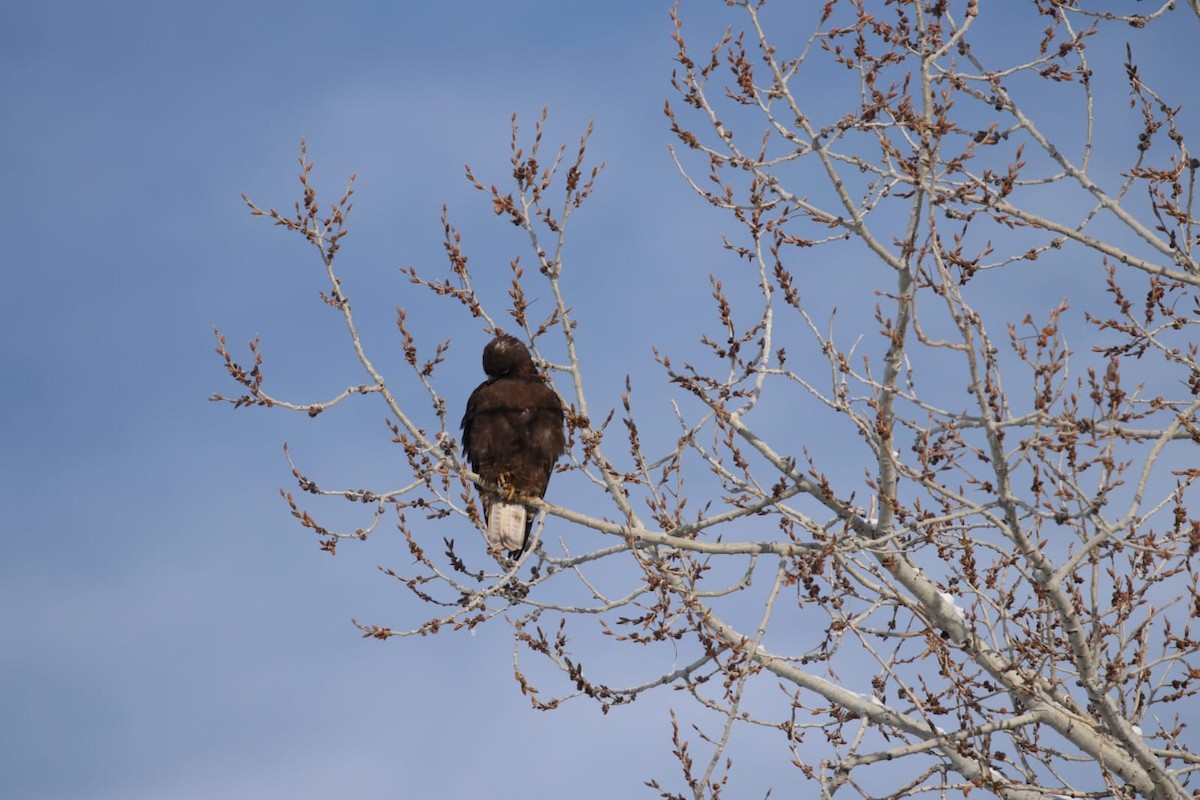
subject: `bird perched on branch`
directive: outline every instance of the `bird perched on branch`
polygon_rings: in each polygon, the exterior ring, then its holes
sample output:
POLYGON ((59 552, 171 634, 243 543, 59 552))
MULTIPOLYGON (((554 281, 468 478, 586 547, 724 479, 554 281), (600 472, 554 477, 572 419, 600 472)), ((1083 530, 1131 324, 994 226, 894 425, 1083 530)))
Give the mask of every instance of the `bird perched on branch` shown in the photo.
POLYGON ((522 497, 543 497, 556 461, 565 452, 564 411, 560 398, 538 373, 527 346, 511 335, 500 334, 484 348, 482 362, 487 379, 474 390, 469 399, 461 425, 463 432, 463 450, 472 468, 483 481, 478 487, 486 518, 486 537, 490 551, 507 551, 510 558, 518 558, 528 546, 536 509, 520 502, 522 497))

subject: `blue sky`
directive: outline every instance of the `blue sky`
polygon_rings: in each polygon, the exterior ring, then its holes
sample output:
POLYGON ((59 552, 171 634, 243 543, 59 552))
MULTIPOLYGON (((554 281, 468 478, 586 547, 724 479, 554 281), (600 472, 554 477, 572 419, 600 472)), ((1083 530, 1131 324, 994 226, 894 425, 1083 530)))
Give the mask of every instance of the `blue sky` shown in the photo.
MULTIPOLYGON (((441 270, 440 205, 449 202, 483 263, 492 231, 510 238, 495 267, 506 265, 514 242, 462 178, 464 162, 496 180, 504 178, 510 114, 532 121, 544 104, 552 108, 548 142, 575 142, 589 119, 597 120, 594 151, 610 165, 589 218, 591 246, 616 262, 661 252, 674 233, 654 227, 652 206, 685 195, 666 156, 661 110, 671 63, 666 6, 631 2, 563 12, 559 3, 349 4, 341 9, 314 3, 5 3, 0 7, 3 207, 7 220, 4 430, 0 461, 6 517, 0 571, 0 718, 0 795, 14 798, 465 797, 483 792, 549 797, 568 775, 595 797, 635 792, 645 778, 669 772, 664 705, 609 714, 579 703, 554 714, 534 714, 512 680, 510 639, 504 629, 388 644, 360 639, 350 617, 387 623, 406 600, 374 566, 407 562, 398 543, 385 536, 330 559, 293 523, 276 491, 291 482, 280 445, 362 482, 393 468, 379 408, 364 405, 328 425, 254 410, 236 413, 205 398, 232 389, 212 348, 214 323, 238 346, 263 333, 273 390, 316 400, 352 369, 336 322, 318 302, 319 266, 305 249, 247 214, 239 193, 285 208, 295 199, 298 140, 307 137, 323 199, 332 200, 351 171, 361 175, 344 262, 348 283, 379 296, 360 300, 364 322, 392 344, 392 309, 409 289, 399 266, 441 270), (339 425, 356 432, 373 462, 327 443, 339 425)), ((459 403, 476 381, 481 329, 464 326, 435 335, 469 339, 459 403)), ((615 310, 621 306, 618 284, 602 280, 594 295, 615 310)))
MULTIPOLYGON (((673 63, 667 2, 329 3, 14 2, 0 1, 0 164, 6 309, 0 490, 5 508, 0 568, 0 795, 13 798, 244 798, 557 796, 568 778, 581 799, 637 794, 648 777, 673 778, 665 695, 607 715, 582 702, 548 715, 532 712, 511 678, 511 638, 501 625, 466 635, 382 643, 361 639, 348 619, 391 623, 408 601, 374 566, 406 562, 402 544, 386 534, 328 558, 292 521, 276 492, 290 481, 281 442, 339 485, 373 480, 397 467, 382 430, 382 407, 364 403, 316 420, 208 403, 212 391, 233 392, 212 349, 214 323, 238 346, 262 333, 271 390, 293 400, 321 400, 356 378, 337 320, 317 301, 320 267, 301 245, 246 214, 240 192, 264 206, 291 206, 299 138, 306 136, 321 198, 334 200, 351 171, 360 176, 341 269, 361 318, 391 352, 392 307, 415 301, 398 268, 442 269, 440 207, 447 202, 492 297, 504 295, 507 262, 521 244, 461 177, 465 162, 486 182, 506 179, 508 119, 516 111, 530 128, 542 105, 551 107, 547 142, 574 144, 589 119, 596 120, 591 156, 609 165, 571 243, 582 264, 578 309, 603 332, 585 345, 614 402, 624 373, 651 374, 650 345, 694 340, 696 329, 666 325, 662 304, 708 303, 707 275, 721 265, 719 217, 692 197, 666 154, 669 133, 661 111, 673 63)), ((481 330, 460 318, 452 327, 418 300, 413 319, 430 340, 452 337, 465 367, 446 384, 453 404, 476 383, 481 330)), ((1142 52, 1194 64, 1198 20, 1179 12, 1177 25, 1155 26, 1142 52)), ((704 27, 694 45, 706 49, 728 13, 721 2, 685 5, 684 18, 704 27)), ((760 794, 771 781, 743 784, 760 794)), ((1195 68, 1175 73, 1194 84, 1195 68)))

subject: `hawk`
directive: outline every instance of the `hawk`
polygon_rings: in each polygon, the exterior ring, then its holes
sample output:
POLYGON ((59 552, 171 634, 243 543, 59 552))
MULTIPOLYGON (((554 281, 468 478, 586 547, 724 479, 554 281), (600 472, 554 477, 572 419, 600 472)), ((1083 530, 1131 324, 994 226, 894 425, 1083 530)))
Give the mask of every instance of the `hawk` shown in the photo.
POLYGON ((556 461, 565 452, 564 411, 561 400, 538 373, 527 346, 511 335, 500 334, 484 347, 482 363, 487 379, 470 394, 462 421, 463 449, 471 467, 485 483, 501 491, 478 486, 487 522, 485 535, 490 551, 506 550, 510 558, 517 558, 527 549, 536 509, 520 502, 521 497, 543 497, 556 461))

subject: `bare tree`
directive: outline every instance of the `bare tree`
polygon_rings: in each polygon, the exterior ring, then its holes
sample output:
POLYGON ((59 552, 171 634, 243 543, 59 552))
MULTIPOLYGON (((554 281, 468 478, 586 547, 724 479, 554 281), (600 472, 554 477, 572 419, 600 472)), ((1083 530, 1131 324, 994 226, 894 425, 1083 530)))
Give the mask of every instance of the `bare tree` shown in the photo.
POLYGON ((454 540, 481 519, 470 472, 459 455, 458 414, 438 387, 444 369, 477 371, 478 355, 417 342, 400 308, 397 321, 411 375, 387 379, 373 363, 335 269, 352 191, 321 211, 301 152, 303 197, 292 215, 249 207, 315 246, 329 281, 323 299, 342 315, 367 380, 320 404, 292 404, 264 393, 258 345, 249 368, 236 362, 218 331, 219 352, 244 393, 227 401, 319 414, 357 395, 378 395, 412 474, 400 487, 331 491, 292 464, 303 491, 364 504, 374 512, 356 531, 329 530, 287 492, 292 512, 331 553, 343 539, 364 540, 394 518, 415 562, 392 575, 411 592, 418 621, 401 627, 360 626, 379 640, 511 622, 519 686, 539 710, 585 695, 608 709, 661 686, 681 689, 705 712, 697 726, 675 725, 680 788, 648 782, 665 797, 720 797, 742 729, 766 729, 788 746, 804 796, 949 796, 978 790, 1005 798, 1195 796, 1198 636, 1196 464, 1200 403, 1197 161, 1180 130, 1178 99, 1160 96, 1134 60, 1140 28, 1196 22, 1167 1, 1133 16, 1091 11, 1076 0, 980 3, 975 0, 832 0, 790 19, 773 27, 764 3, 729 3, 732 25, 712 47, 690 48, 678 6, 672 14, 678 65, 665 115, 681 146, 673 154, 685 181, 732 222, 724 246, 738 266, 712 285, 713 325, 695 353, 657 353, 663 384, 626 390, 619 409, 595 408, 577 337, 605 335, 563 295, 563 241, 601 172, 586 161, 586 143, 545 156, 542 119, 526 144, 513 118, 511 180, 501 187, 466 173, 499 217, 528 234, 530 273, 514 258, 507 309, 488 308, 477 292, 458 231, 445 221, 446 274, 406 271, 410 281, 491 330, 507 329, 527 340, 568 406, 569 455, 556 480, 580 499, 570 507, 530 500, 546 512, 534 535, 554 530, 515 562, 487 555, 482 537, 454 540), (597 647, 624 648, 642 675, 622 683, 587 664, 597 647), (530 655, 563 677, 533 683, 530 655), (531 292, 551 300, 545 318, 531 318, 531 292), (1123 59, 1093 55, 1130 35, 1123 59))

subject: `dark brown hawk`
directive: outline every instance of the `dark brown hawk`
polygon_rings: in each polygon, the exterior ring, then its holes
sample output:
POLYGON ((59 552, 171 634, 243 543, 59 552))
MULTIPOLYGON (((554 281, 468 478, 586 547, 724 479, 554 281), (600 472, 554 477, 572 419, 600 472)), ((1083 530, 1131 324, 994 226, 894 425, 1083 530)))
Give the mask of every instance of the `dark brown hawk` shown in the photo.
POLYGON ((482 362, 487 379, 474 390, 469 399, 461 425, 463 432, 463 449, 472 469, 486 483, 499 488, 500 492, 478 486, 487 522, 485 535, 491 551, 507 551, 511 558, 518 558, 527 547, 536 509, 519 502, 521 497, 543 497, 556 461, 565 452, 564 411, 561 400, 538 373, 526 345, 510 335, 500 334, 484 348, 482 362))

